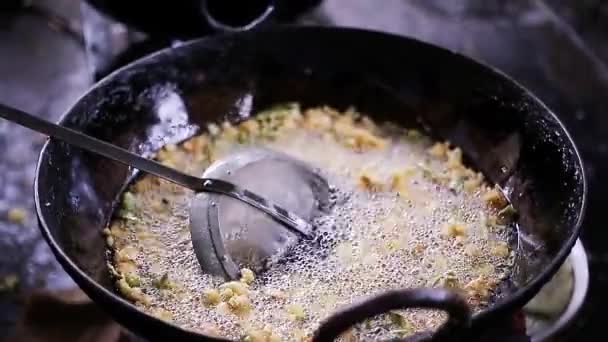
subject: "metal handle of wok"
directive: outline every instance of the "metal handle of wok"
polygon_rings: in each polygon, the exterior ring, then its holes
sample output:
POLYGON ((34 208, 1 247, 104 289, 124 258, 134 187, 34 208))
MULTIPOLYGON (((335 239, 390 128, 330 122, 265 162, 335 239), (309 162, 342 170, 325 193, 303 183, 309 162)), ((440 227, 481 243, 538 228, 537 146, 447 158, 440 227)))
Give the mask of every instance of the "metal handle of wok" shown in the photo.
POLYGON ((387 291, 346 307, 324 321, 316 331, 313 337, 313 342, 324 342, 333 341, 354 325, 381 314, 394 310, 411 308, 424 309, 436 309, 445 311, 448 315, 447 321, 435 331, 425 331, 404 338, 390 341, 417 342, 429 342, 460 341, 465 336, 471 325, 471 311, 465 299, 459 294, 453 290, 434 288, 421 288, 419 289, 401 289, 387 291))
POLYGON ((249 0, 245 1, 239 0, 200 0, 200 9, 207 23, 213 30, 221 32, 237 32, 246 31, 262 25, 270 21, 275 10, 275 0, 249 0))

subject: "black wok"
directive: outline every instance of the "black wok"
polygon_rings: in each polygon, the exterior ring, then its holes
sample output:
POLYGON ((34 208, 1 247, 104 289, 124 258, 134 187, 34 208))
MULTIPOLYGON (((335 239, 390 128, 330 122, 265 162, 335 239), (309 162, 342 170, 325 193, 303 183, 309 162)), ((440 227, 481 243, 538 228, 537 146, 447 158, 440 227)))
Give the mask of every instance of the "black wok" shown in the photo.
MULTIPOLYGON (((563 262, 578 236, 585 204, 586 185, 579 155, 566 130, 550 110, 525 89, 501 73, 455 53, 407 38, 358 30, 311 28, 285 28, 224 35, 193 41, 178 47, 161 51, 117 71, 94 86, 61 118, 61 123, 146 156, 167 143, 178 142, 194 134, 208 123, 225 119, 240 121, 259 109, 277 102, 298 101, 307 106, 328 104, 343 109, 351 105, 379 120, 390 119, 405 126, 423 129, 436 138, 449 140, 463 149, 466 161, 504 188, 519 213, 519 246, 514 273, 509 284, 487 309, 474 315, 469 322, 466 305, 455 295, 444 290, 416 290, 391 292, 335 316, 320 330, 317 341, 326 340, 348 325, 392 306, 419 305, 447 309, 453 318, 435 338, 452 340, 489 334, 536 294, 563 262)), ((136 172, 122 165, 82 151, 58 141, 50 140, 41 151, 35 184, 36 204, 41 230, 61 264, 87 294, 125 326, 151 339, 212 340, 149 316, 116 294, 106 264, 105 245, 100 233, 108 222, 119 195, 136 172)))

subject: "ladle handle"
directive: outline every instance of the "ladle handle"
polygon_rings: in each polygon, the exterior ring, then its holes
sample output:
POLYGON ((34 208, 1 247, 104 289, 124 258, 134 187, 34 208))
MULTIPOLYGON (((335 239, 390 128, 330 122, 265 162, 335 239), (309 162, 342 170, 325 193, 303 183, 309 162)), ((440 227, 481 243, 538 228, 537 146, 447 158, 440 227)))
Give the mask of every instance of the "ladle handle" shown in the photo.
POLYGON ((70 144, 121 163, 168 180, 197 192, 213 192, 233 197, 261 210, 284 224, 288 228, 308 238, 312 238, 312 228, 308 222, 301 218, 247 190, 225 181, 214 179, 204 179, 188 175, 149 159, 145 158, 114 145, 66 127, 55 124, 15 108, 0 104, 0 117, 51 137, 59 139, 70 144))
POLYGON ((452 341, 460 341, 470 327, 471 321, 471 311, 465 300, 458 293, 446 289, 432 288, 423 288, 419 289, 403 289, 387 291, 347 307, 333 315, 323 322, 313 336, 313 342, 327 342, 335 340, 352 326, 365 320, 390 311, 409 308, 436 309, 448 312, 448 320, 434 332, 428 331, 418 333, 404 338, 390 341, 416 342, 429 341, 437 342, 452 341))
POLYGON ((118 162, 155 175, 196 191, 202 191, 203 187, 201 179, 180 172, 172 168, 163 165, 155 161, 140 156, 117 146, 98 139, 74 130, 70 128, 55 124, 15 108, 0 104, 0 117, 46 135, 50 137, 58 139, 83 149, 100 155, 118 162))

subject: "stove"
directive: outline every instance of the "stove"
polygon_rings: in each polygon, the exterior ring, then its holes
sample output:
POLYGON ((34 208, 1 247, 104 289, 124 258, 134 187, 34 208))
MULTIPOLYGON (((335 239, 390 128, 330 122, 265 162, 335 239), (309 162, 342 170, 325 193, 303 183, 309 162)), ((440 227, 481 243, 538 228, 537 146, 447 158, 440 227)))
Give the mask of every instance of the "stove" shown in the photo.
POLYGON ((575 245, 569 257, 555 276, 541 291, 537 296, 524 307, 524 313, 526 317, 526 329, 533 342, 550 341, 569 328, 575 321, 585 301, 589 285, 589 268, 587 254, 580 239, 575 245))
MULTIPOLYGON (((533 91, 555 111, 569 129, 583 156, 590 188, 589 204, 583 234, 562 269, 537 297, 524 308, 520 324, 533 341, 579 341, 604 330, 596 318, 608 298, 603 290, 608 283, 608 249, 604 242, 608 234, 603 228, 600 204, 602 195, 608 192, 608 183, 601 182, 599 177, 608 167, 608 125, 600 121, 608 108, 605 96, 608 92, 608 24, 608 4, 602 1, 550 0, 521 0, 508 2, 495 0, 384 0, 381 7, 375 2, 363 0, 326 0, 317 8, 300 14, 295 21, 303 25, 351 26, 384 31, 413 37, 458 51, 499 68, 533 91)), ((34 0, 30 1, 5 1, 0 9, 0 49, 7 58, 0 64, 0 101, 22 108, 54 120, 92 83, 127 63, 158 49, 181 43, 185 37, 163 37, 138 31, 113 19, 85 2, 74 0, 34 0)), ((94 305, 70 291, 74 285, 57 264, 37 230, 31 191, 35 161, 43 139, 34 133, 0 122, 0 195, 0 248, 7 252, 0 254, 0 335, 5 336, 15 331, 24 337, 24 318, 41 317, 31 308, 76 302, 101 317, 94 305)), ((107 322, 98 332, 137 341, 133 335, 107 322)))

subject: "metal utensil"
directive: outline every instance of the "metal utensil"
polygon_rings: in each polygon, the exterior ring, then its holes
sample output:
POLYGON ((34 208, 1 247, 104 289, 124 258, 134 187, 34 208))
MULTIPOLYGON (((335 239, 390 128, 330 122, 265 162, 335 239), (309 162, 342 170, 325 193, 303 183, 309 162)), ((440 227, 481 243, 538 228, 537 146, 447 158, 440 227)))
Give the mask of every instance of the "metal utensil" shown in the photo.
MULTIPOLYGON (((298 241, 299 236, 290 231, 283 229, 268 217, 237 201, 211 193, 199 193, 193 198, 190 208, 190 230, 193 247, 200 265, 206 273, 214 274, 230 279, 239 279, 241 266, 259 272, 282 259, 298 241)), ((307 220, 311 221, 329 208, 331 189, 325 178, 315 168, 284 153, 261 147, 245 147, 231 151, 227 157, 215 162, 206 169, 203 176, 233 182, 253 190, 307 220)))
POLYGON ((310 224, 299 216, 248 190, 226 181, 212 178, 200 178, 185 174, 149 159, 144 158, 119 147, 71 129, 47 121, 15 108, 0 104, 0 117, 56 139, 61 140, 78 147, 140 170, 160 177, 197 192, 207 192, 225 195, 246 203, 269 215, 288 229, 307 238, 312 238, 312 229, 310 224))

